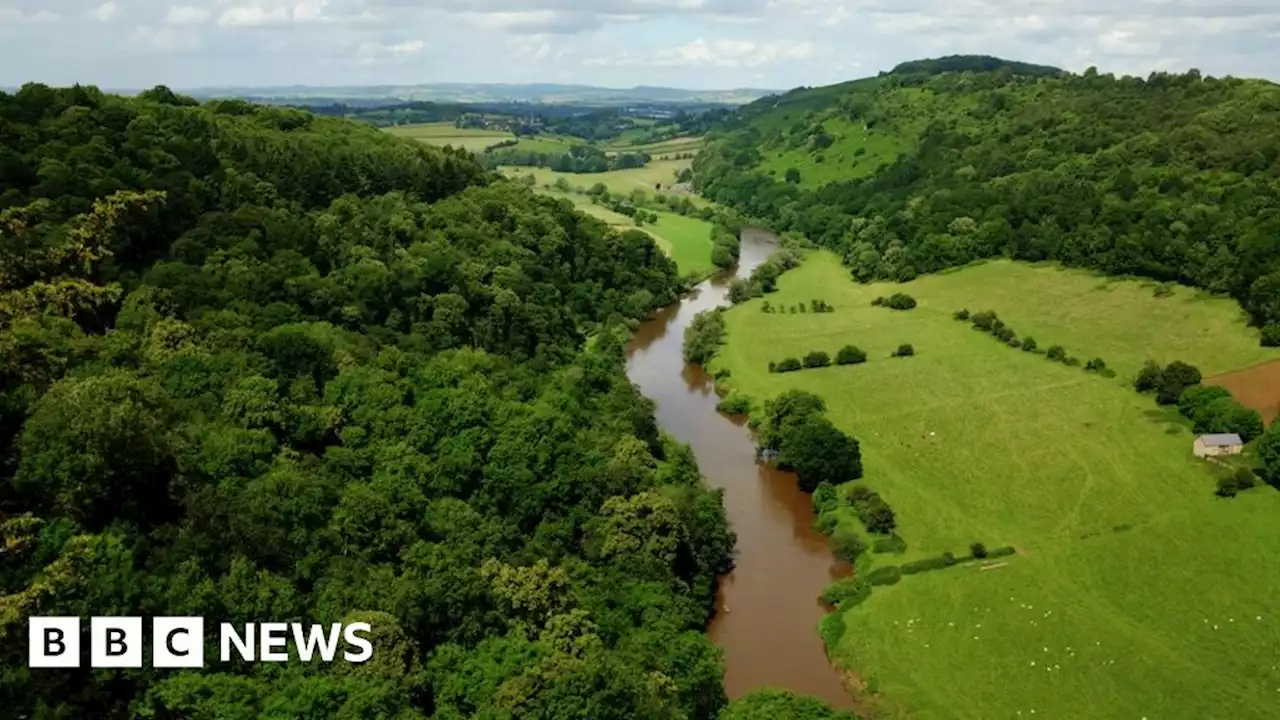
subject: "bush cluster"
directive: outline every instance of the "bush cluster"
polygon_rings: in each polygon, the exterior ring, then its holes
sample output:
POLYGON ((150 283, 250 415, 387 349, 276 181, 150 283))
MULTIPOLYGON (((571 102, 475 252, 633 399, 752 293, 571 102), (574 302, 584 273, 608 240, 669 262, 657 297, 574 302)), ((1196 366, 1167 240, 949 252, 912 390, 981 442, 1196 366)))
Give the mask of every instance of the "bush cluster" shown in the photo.
POLYGON ((891 353, 891 357, 909 357, 914 355, 915 353, 914 347, 910 344, 903 344, 891 353))
MULTIPOLYGON (((971 314, 966 308, 952 313, 955 319, 961 321, 970 321, 974 329, 986 332, 1007 345, 1028 352, 1039 353, 1039 346, 1036 340, 1030 336, 1020 339, 1015 331, 1001 320, 995 312, 989 310, 971 314)), ((1052 345, 1044 353, 1048 360, 1074 367, 1081 366, 1080 360, 1069 355, 1062 345, 1052 345)), ((1086 363, 1084 369, 1090 372, 1094 372, 1113 378, 1116 373, 1108 368, 1104 360, 1100 358, 1094 358, 1086 363)))
POLYGON ((872 586, 887 586, 896 584, 902 579, 902 570, 897 566, 891 565, 877 568, 866 574, 866 581, 872 586))
POLYGON ((724 413, 733 414, 745 414, 749 412, 752 400, 749 396, 739 393, 733 393, 728 397, 720 401, 717 406, 717 410, 724 413))
POLYGON ((877 539, 873 544, 873 553, 878 554, 903 554, 907 549, 907 544, 900 536, 895 533, 883 538, 877 539))
POLYGON ((827 604, 840 609, 846 609, 857 605, 865 601, 871 595, 871 585, 862 578, 854 576, 841 579, 830 585, 822 592, 820 599, 827 604))
MULTIPOLYGON (((803 369, 812 369, 828 367, 833 363, 829 354, 824 351, 814 351, 807 354, 802 360, 793 357, 769 363, 769 373, 784 373, 797 371, 803 369)), ((835 360, 836 365, 860 364, 866 361, 867 357, 865 352, 854 346, 846 346, 839 351, 835 360)))
POLYGON ((1200 371, 1192 365, 1179 361, 1171 362, 1162 369, 1155 361, 1148 360, 1135 380, 1134 387, 1140 393, 1156 392, 1157 402, 1162 405, 1172 405, 1176 403, 1187 388, 1199 384, 1202 378, 1200 371))
POLYGON ((840 560, 851 564, 868 549, 867 545, 853 532, 837 530, 832 537, 831 543, 834 556, 840 560))
POLYGON ((867 353, 856 346, 848 345, 839 350, 836 357, 836 365, 848 365, 865 363, 867 359, 867 353))
POLYGON ((825 403, 818 396, 798 390, 789 391, 766 403, 756 425, 759 435, 759 451, 763 454, 774 454, 779 469, 796 471, 800 488, 806 492, 814 492, 825 482, 835 485, 860 478, 862 474, 860 448, 856 439, 843 433, 824 417, 825 403))
MULTIPOLYGON (((769 258, 758 266, 747 280, 735 279, 730 285, 728 295, 731 302, 736 304, 777 291, 777 280, 784 272, 797 266, 800 261, 799 255, 791 249, 783 248, 773 253, 769 258)), ((791 312, 795 313, 796 307, 791 306, 791 312)), ((776 312, 782 312, 782 308, 778 307, 776 312)), ((772 305, 770 310, 765 312, 773 312, 772 305)))
POLYGON ((1257 484, 1257 479, 1253 471, 1248 468, 1238 468, 1234 473, 1218 480, 1216 494, 1220 497, 1227 498, 1234 497, 1240 491, 1252 488, 1257 484))
MULTIPOLYGON (((804 313, 808 311, 817 314, 829 313, 834 312, 834 307, 824 300, 818 299, 812 299, 807 306, 803 303, 790 306, 774 306, 766 300, 761 307, 762 312, 767 314, 788 312, 793 315, 797 312, 804 313)), ((734 298, 734 286, 731 285, 730 292, 730 300, 735 303, 743 301, 734 298)), ((750 289, 744 285, 744 292, 750 289)))
MULTIPOLYGON (((988 333, 1005 344, 1015 348, 1023 347, 1015 331, 1001 320, 994 311, 989 310, 971 314, 967 309, 958 311, 953 314, 954 318, 961 321, 969 320, 973 328, 988 333)), ((1035 345, 1033 340, 1031 350, 1035 349, 1035 345)))
POLYGON ((951 567, 958 563, 957 558, 950 552, 946 552, 939 556, 919 560, 903 564, 901 567, 902 574, 907 575, 917 574, 923 572, 951 567))
POLYGON ((683 355, 686 362, 705 366, 714 358, 723 342, 725 331, 725 323, 722 309, 715 309, 698 314, 686 329, 684 334, 683 355))
POLYGON ((1260 436, 1265 428, 1261 415, 1255 410, 1246 407, 1235 401, 1230 392, 1223 387, 1195 385, 1184 390, 1178 401, 1178 408, 1181 414, 1192 421, 1196 434, 1213 433, 1237 433, 1246 443, 1260 436))
POLYGON ((877 307, 882 306, 897 310, 911 310, 917 306, 917 302, 912 296, 902 293, 895 293, 887 298, 883 297, 878 297, 873 300, 871 304, 877 307))
POLYGON ((895 513, 879 494, 861 485, 854 485, 849 491, 847 497, 856 514, 869 531, 881 535, 890 535, 896 527, 896 520, 895 513))
POLYGON ((803 362, 805 368, 820 368, 830 366, 831 362, 830 356, 826 352, 820 351, 813 351, 806 355, 803 362))

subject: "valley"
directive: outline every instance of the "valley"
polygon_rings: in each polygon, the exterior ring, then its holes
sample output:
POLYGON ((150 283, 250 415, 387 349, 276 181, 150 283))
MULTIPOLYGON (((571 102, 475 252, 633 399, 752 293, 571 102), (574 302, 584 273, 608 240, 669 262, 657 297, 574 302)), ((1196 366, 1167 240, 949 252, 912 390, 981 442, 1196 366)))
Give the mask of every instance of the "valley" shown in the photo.
MULTIPOLYGON (((886 710, 912 717, 1073 716, 1259 715, 1272 702, 1280 670, 1254 661, 1280 640, 1280 623, 1266 599, 1280 592, 1280 558, 1270 551, 1280 494, 1265 486, 1226 501, 1214 496, 1215 467, 1191 457, 1192 433, 1175 410, 1171 415, 1129 386, 1143 361, 1181 359, 1221 371, 1276 357, 1256 343, 1230 300, 1199 297, 1189 289, 1158 298, 1142 283, 998 261, 898 284, 855 284, 834 257, 819 252, 781 278, 777 292, 736 306, 726 314, 727 339, 709 372, 730 375, 717 386, 762 401, 797 388, 824 398, 829 419, 860 440, 867 474, 858 483, 879 492, 895 512, 905 552, 863 554, 858 574, 950 552, 964 558, 973 542, 1017 548, 1013 557, 905 576, 895 585, 875 588, 866 601, 823 621, 833 658, 882 695, 886 710), (1110 379, 1004 345, 951 316, 963 307, 994 310, 1023 336, 1064 345, 1081 357, 1105 356, 1118 375, 1110 379), (832 354, 851 343, 869 355, 866 363, 770 374, 768 363, 820 349, 832 354), (871 305, 874 297, 904 291, 920 303, 906 313, 871 305), (831 313, 761 312, 762 304, 791 309, 816 297, 835 307, 831 313), (1205 693, 1217 672, 1233 676, 1232 686, 1205 693), (911 358, 888 357, 904 341, 917 350, 911 358)), ((839 509, 838 528, 874 541, 848 509, 839 509)))

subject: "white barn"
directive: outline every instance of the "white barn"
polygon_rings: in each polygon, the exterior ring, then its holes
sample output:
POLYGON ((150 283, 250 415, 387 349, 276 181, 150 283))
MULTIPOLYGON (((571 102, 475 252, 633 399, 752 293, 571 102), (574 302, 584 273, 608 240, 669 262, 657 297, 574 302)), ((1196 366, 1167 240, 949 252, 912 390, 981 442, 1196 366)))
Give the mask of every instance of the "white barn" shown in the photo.
POLYGON ((1196 457, 1206 457, 1238 454, 1242 452, 1244 443, 1238 434, 1231 433, 1229 434, 1208 434, 1197 436, 1194 443, 1193 450, 1196 457))

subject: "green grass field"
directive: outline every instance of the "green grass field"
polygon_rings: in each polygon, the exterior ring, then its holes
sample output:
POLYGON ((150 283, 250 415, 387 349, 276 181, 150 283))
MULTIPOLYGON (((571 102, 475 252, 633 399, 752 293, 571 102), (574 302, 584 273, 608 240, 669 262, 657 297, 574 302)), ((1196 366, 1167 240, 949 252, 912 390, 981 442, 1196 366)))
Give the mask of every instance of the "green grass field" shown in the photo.
POLYGON ((651 234, 667 254, 675 260, 682 275, 694 275, 701 277, 713 273, 716 269, 711 260, 713 245, 711 240, 712 224, 703 220, 665 212, 658 212, 659 221, 642 229, 651 234))
POLYGON ((551 135, 540 135, 520 138, 515 149, 520 151, 550 154, 565 154, 574 146, 588 144, 582 139, 551 135))
POLYGON ((1059 269, 993 262, 898 285, 856 285, 834 257, 820 252, 783 277, 769 303, 786 306, 818 297, 836 306, 831 314, 765 314, 755 299, 727 313, 728 341, 712 368, 732 370, 731 386, 761 400, 795 387, 824 396, 831 420, 860 439, 868 484, 894 506, 908 550, 904 556, 873 556, 875 563, 896 563, 949 551, 966 556, 970 542, 1015 546, 1021 552, 990 571, 967 565, 906 577, 836 619, 845 628, 831 654, 881 693, 887 714, 927 718, 1064 718, 1269 717, 1280 704, 1280 551, 1280 494, 1263 486, 1226 501, 1213 497, 1214 472, 1191 456, 1191 435, 1185 424, 1127 386, 1129 378, 1145 358, 1187 360, 1210 374, 1277 357, 1259 346, 1233 302, 1183 291, 1158 299, 1148 285, 1059 269), (950 317, 959 308, 994 309, 1021 334, 1033 334, 1043 347, 1057 342, 1082 359, 1100 355, 1121 373, 1111 380, 1010 348, 950 317), (767 362, 820 349, 833 353, 844 344, 857 344, 871 355, 867 364, 778 375, 767 373, 767 362), (897 290, 916 296, 920 306, 907 313, 869 306, 871 299, 897 290), (917 357, 890 360, 889 352, 903 342, 915 345, 917 357))
MULTIPOLYGON (((592 203, 590 197, 577 193, 565 193, 540 186, 537 191, 548 196, 570 201, 578 210, 597 218, 620 230, 639 229, 651 235, 662 250, 675 261, 682 276, 704 277, 713 273, 716 269, 711 260, 713 245, 711 239, 712 223, 672 213, 653 211, 660 217, 657 223, 637 228, 633 219, 602 206, 592 203)), ((512 173, 517 176, 521 173, 512 173)))
POLYGON ((677 173, 691 164, 691 160, 652 161, 645 167, 626 170, 619 170, 602 173, 562 173, 543 168, 513 167, 505 167, 501 170, 509 176, 519 176, 533 174, 539 186, 552 185, 559 179, 563 178, 574 188, 588 189, 596 183, 604 183, 611 193, 628 194, 637 188, 654 193, 656 184, 661 183, 665 186, 674 183, 677 173))
POLYGON ((629 143, 624 136, 603 148, 608 152, 645 152, 656 158, 668 155, 690 153, 696 153, 703 147, 704 139, 700 137, 687 136, 674 138, 660 142, 635 145, 629 143))
POLYGON ((388 133, 417 140, 431 145, 460 147, 475 152, 479 152, 496 143, 515 138, 510 132, 476 129, 458 129, 451 123, 432 123, 428 124, 407 125, 385 128, 388 133))

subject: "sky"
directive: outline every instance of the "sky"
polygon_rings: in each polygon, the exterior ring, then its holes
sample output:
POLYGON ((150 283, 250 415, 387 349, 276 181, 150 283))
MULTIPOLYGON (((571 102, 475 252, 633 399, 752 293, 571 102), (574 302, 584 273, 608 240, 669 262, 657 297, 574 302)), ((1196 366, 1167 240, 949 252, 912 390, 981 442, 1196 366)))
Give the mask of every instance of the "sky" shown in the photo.
POLYGON ((551 82, 623 87, 649 85, 703 89, 755 88, 774 89, 821 85, 872 75, 907 60, 968 52, 1054 65, 1078 72, 1092 65, 1104 72, 1145 76, 1153 70, 1182 71, 1194 67, 1209 75, 1280 79, 1280 0, 179 0, 0 0, 0 87, 35 81, 64 86, 76 82, 112 89, 137 89, 163 84, 180 89, 221 86, 418 84, 436 82, 551 82))

